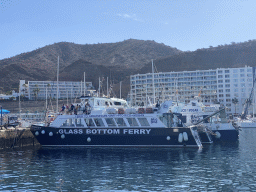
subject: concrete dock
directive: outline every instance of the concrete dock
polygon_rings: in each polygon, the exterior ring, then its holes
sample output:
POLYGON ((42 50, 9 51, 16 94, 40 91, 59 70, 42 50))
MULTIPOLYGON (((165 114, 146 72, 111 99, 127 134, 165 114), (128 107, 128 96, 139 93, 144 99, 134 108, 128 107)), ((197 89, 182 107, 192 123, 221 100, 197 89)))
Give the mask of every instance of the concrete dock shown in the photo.
POLYGON ((0 149, 13 148, 23 147, 28 146, 40 146, 40 145, 35 137, 34 137, 29 128, 18 128, 10 127, 6 129, 4 128, 3 127, 0 131, 0 149))

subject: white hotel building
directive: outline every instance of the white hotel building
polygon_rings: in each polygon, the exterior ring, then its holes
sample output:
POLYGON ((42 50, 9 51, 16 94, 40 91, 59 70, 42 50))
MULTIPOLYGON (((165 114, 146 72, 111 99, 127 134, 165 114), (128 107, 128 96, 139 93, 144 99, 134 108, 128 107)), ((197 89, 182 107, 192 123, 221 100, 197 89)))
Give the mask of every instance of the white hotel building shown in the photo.
POLYGON ((132 104, 141 104, 142 102, 146 104, 148 100, 153 101, 153 97, 154 91, 156 100, 162 101, 166 99, 178 100, 186 103, 196 96, 200 95, 203 103, 207 105, 218 102, 227 107, 227 113, 242 113, 244 102, 249 96, 252 90, 255 71, 256 70, 252 67, 245 66, 240 68, 221 68, 206 70, 187 71, 175 72, 164 72, 154 73, 154 85, 153 82, 152 73, 132 75, 130 77, 130 97, 132 104), (238 98, 238 102, 236 105, 232 103, 232 99, 238 98))
POLYGON ((30 100, 37 100, 35 99, 41 100, 45 100, 47 96, 47 98, 57 98, 57 87, 59 87, 58 96, 59 99, 74 98, 79 97, 83 95, 88 93, 87 91, 93 89, 92 82, 84 82, 64 81, 60 81, 58 82, 59 86, 57 86, 57 81, 28 81, 27 85, 24 80, 20 80, 20 94, 25 96, 26 97, 30 100))

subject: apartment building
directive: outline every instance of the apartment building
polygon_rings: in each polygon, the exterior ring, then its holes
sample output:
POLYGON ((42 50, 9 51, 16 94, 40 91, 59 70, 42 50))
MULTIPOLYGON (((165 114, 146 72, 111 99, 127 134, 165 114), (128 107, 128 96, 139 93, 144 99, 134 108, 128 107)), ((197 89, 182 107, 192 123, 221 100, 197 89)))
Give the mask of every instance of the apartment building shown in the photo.
POLYGON ((93 90, 92 82, 85 82, 63 81, 59 81, 57 86, 57 81, 29 81, 25 84, 25 80, 20 80, 20 93, 26 97, 30 100, 44 100, 47 98, 57 98, 57 87, 59 88, 58 94, 58 98, 60 99, 73 98, 79 97, 87 94, 88 90, 93 90))
POLYGON ((227 113, 242 113, 244 102, 249 96, 252 90, 255 71, 253 67, 246 66, 239 68, 222 68, 206 70, 171 72, 164 72, 154 73, 154 78, 152 73, 131 75, 130 78, 130 95, 131 103, 135 105, 139 105, 143 103, 154 102, 153 100, 162 102, 163 100, 170 99, 176 101, 188 102, 196 96, 200 96, 202 102, 206 105, 214 103, 219 103, 227 107, 227 113), (231 103, 234 98, 238 100, 237 104, 231 103))

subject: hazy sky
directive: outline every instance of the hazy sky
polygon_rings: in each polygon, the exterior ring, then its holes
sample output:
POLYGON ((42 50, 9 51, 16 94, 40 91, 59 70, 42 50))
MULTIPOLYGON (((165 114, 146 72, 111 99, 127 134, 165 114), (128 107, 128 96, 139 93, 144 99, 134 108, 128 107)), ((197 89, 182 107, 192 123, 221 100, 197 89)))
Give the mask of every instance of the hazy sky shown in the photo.
POLYGON ((199 48, 206 48, 213 46, 228 44, 232 42, 241 42, 256 39, 256 0, 30 0, 0 0, 0 59, 7 58, 51 44, 64 41, 82 44, 112 43, 122 41, 130 38, 144 40, 152 40, 185 51, 189 50, 193 51, 199 48))

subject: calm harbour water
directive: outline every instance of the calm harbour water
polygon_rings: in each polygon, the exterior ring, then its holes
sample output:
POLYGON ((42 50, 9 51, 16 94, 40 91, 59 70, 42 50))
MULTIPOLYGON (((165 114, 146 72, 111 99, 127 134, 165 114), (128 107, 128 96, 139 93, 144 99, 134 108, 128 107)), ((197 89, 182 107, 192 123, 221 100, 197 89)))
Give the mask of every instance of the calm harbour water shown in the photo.
POLYGON ((239 142, 233 143, 228 143, 214 144, 204 147, 201 151, 193 148, 187 149, 176 148, 162 149, 133 149, 129 148, 117 149, 96 149, 80 148, 58 149, 28 148, 0 151, 0 191, 256 191, 256 128, 254 129, 243 129, 240 133, 239 142))

